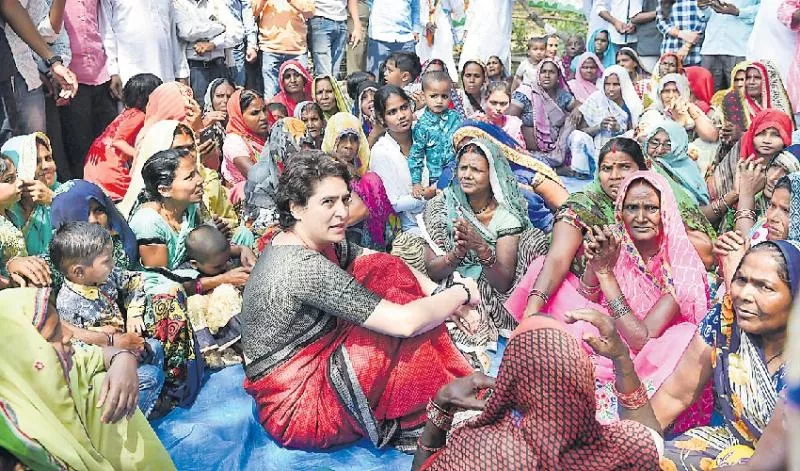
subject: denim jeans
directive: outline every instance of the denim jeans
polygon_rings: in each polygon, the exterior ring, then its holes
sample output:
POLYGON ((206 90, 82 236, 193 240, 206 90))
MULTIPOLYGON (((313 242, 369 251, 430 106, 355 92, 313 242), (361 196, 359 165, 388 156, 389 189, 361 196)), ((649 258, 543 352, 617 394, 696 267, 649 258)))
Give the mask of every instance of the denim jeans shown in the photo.
POLYGON ((371 39, 368 39, 367 56, 367 71, 372 73, 378 78, 380 65, 393 53, 398 51, 415 52, 417 44, 413 41, 401 42, 387 42, 371 39))
POLYGON ((11 131, 12 135, 25 134, 30 134, 36 132, 46 132, 46 122, 44 92, 43 85, 29 91, 23 76, 18 72, 11 78, 18 120, 14 130, 7 114, 1 128, 6 132, 11 131))
POLYGON ((336 21, 320 16, 314 16, 309 21, 309 32, 308 41, 312 56, 315 76, 324 75, 331 75, 338 79, 341 62, 344 56, 347 45, 348 31, 346 21, 336 21))
POLYGON ((151 413, 159 397, 164 383, 165 377, 163 369, 165 355, 161 342, 155 339, 149 338, 145 340, 152 350, 151 354, 144 358, 140 359, 140 364, 137 370, 139 381, 139 396, 138 405, 140 409, 146 417, 151 413))
POLYGON ((207 61, 209 62, 189 60, 188 62, 190 70, 190 85, 193 92, 194 98, 199 104, 202 110, 204 106, 204 97, 210 82, 218 78, 223 78, 227 77, 227 69, 223 58, 207 61))
POLYGON ((228 77, 238 86, 244 87, 246 79, 245 76, 245 69, 246 55, 245 44, 243 43, 233 48, 232 53, 234 65, 228 67, 228 77))
POLYGON ((295 59, 301 62, 304 67, 307 67, 307 61, 306 54, 297 55, 291 54, 286 54, 274 52, 262 51, 262 73, 264 84, 264 95, 268 100, 278 93, 279 90, 278 73, 281 66, 284 62, 295 59))

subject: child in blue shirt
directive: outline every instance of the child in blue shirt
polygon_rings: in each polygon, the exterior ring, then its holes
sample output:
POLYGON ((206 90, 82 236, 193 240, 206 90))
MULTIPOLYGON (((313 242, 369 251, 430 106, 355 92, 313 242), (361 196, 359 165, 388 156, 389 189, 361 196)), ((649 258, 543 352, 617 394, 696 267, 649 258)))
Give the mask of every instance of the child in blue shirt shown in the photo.
POLYGON ((455 152, 452 140, 454 133, 462 125, 462 118, 455 110, 449 109, 452 80, 445 71, 432 71, 422 75, 422 84, 426 108, 414 126, 413 131, 413 143, 411 147, 408 162, 412 183, 412 195, 419 198, 424 197, 437 187, 441 189, 449 185, 452 178, 455 159, 455 152), (422 182, 424 167, 428 170, 429 178, 427 182, 422 182))

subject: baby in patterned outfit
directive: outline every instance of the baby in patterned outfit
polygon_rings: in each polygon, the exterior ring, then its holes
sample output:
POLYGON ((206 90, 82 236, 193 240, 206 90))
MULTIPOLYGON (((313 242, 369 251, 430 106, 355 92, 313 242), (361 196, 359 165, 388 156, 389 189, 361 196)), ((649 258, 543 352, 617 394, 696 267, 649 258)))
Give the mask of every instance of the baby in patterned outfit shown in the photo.
POLYGON ((60 319, 69 324, 75 340, 86 344, 102 346, 114 346, 131 351, 139 360, 139 406, 146 417, 151 412, 160 394, 164 381, 163 363, 164 357, 163 347, 158 340, 142 338, 145 329, 143 318, 146 297, 143 288, 143 282, 139 273, 121 270, 114 266, 112 237, 102 226, 86 222, 70 222, 65 224, 55 233, 50 246, 50 253, 53 264, 63 273, 65 281, 57 296, 56 306, 60 319))

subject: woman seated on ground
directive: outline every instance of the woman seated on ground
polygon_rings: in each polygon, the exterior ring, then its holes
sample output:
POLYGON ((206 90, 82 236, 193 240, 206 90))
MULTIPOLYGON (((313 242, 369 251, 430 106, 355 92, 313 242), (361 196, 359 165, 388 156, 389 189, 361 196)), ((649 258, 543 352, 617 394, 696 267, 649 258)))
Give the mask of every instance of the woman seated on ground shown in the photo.
POLYGON ((711 101, 711 105, 714 110, 714 116, 717 121, 722 122, 723 120, 722 114, 723 114, 722 106, 725 98, 731 91, 744 92, 746 70, 749 64, 749 61, 741 61, 734 66, 731 71, 729 88, 716 91, 713 96, 711 101))
POLYGON ((647 84, 649 80, 650 76, 641 65, 641 61, 637 52, 629 47, 623 47, 617 51, 616 60, 616 64, 627 70, 638 96, 642 100, 647 88, 647 84))
MULTIPOLYGON (((766 173, 766 179, 761 186, 754 189, 755 201, 753 208, 742 208, 754 210, 755 214, 750 214, 756 219, 761 217, 772 194, 772 189, 779 178, 787 174, 800 171, 800 161, 792 154, 783 150, 791 143, 792 123, 790 117, 781 111, 767 108, 754 117, 750 127, 738 143, 716 166, 707 180, 710 196, 714 199, 732 192, 740 194, 742 177, 737 176, 742 169, 741 160, 754 161, 759 172, 766 173)), ((719 233, 727 232, 735 227, 735 213, 730 208, 736 206, 730 205, 718 210, 725 214, 719 233)), ((753 177, 748 179, 751 183, 757 180, 753 177)))
POLYGON ((685 71, 683 66, 682 59, 676 53, 669 52, 662 54, 654 67, 649 80, 644 83, 645 87, 642 99, 645 107, 649 107, 656 99, 653 95, 662 77, 668 74, 673 74, 684 75, 685 71))
POLYGON ((654 93, 654 102, 640 117, 637 131, 639 136, 647 130, 652 128, 653 124, 666 119, 674 121, 683 127, 689 134, 689 140, 692 141, 697 138, 709 143, 717 142, 720 134, 712 121, 692 100, 688 82, 685 76, 674 74, 668 74, 661 78, 654 93))
POLYGON ((369 136, 374 126, 375 121, 374 106, 374 98, 377 91, 380 87, 375 81, 367 80, 358 85, 356 99, 352 106, 353 115, 357 116, 360 120, 362 124, 362 129, 365 135, 369 136))
POLYGON ((351 176, 350 184, 353 191, 350 202, 349 217, 347 221, 347 231, 348 239, 357 244, 374 250, 383 251, 390 245, 400 225, 395 214, 381 178, 378 174, 368 171, 370 163, 370 151, 364 134, 357 118, 349 113, 336 113, 328 122, 321 151, 328 153, 347 166, 351 176))
POLYGON ((52 274, 46 263, 41 258, 34 256, 29 256, 23 234, 12 222, 13 218, 11 208, 18 202, 21 195, 21 187, 18 182, 16 168, 13 162, 8 156, 0 154, 0 289, 4 289, 10 286, 30 285, 42 287, 51 285, 52 279, 52 274))
POLYGON ((576 60, 576 73, 573 79, 568 81, 568 85, 577 100, 581 103, 585 103, 591 94, 597 91, 597 81, 603 74, 604 70, 598 57, 594 54, 587 51, 580 55, 576 60))
MULTIPOLYGON (((229 117, 227 111, 228 102, 233 94, 236 90, 235 84, 228 78, 218 78, 211 81, 206 91, 204 98, 204 107, 202 112, 203 122, 203 135, 208 134, 212 136, 217 149, 222 153, 226 134, 226 128, 229 117)), ((206 162, 211 169, 218 172, 221 170, 219 165, 214 166, 210 162, 206 162)))
POLYGON ((609 41, 609 32, 603 28, 592 33, 587 43, 587 51, 593 53, 601 60, 600 65, 605 68, 616 64, 616 58, 617 46, 609 41))
POLYGON ((303 101, 312 101, 314 97, 311 91, 312 87, 312 77, 305 67, 297 60, 288 60, 282 64, 279 70, 278 79, 279 93, 272 98, 271 102, 282 103, 286 108, 289 116, 294 116, 296 106, 303 101))
POLYGON ((510 76, 505 67, 501 59, 498 56, 494 55, 488 58, 485 65, 486 73, 486 79, 487 83, 491 83, 499 81, 503 81, 508 82, 510 76))
POLYGON ((11 159, 17 172, 17 178, 21 185, 19 201, 10 208, 11 220, 15 226, 21 230, 24 236, 28 255, 37 255, 47 252, 52 235, 52 229, 50 219, 50 206, 55 190, 61 185, 57 181, 56 167, 49 139, 44 133, 38 132, 33 134, 13 137, 3 145, 0 151, 11 159))
MULTIPOLYGON (((687 346, 708 308, 708 284, 703 263, 689 241, 674 197, 666 180, 651 171, 631 173, 620 186, 615 205, 615 225, 587 227, 586 256, 588 260, 586 269, 580 279, 571 275, 549 296, 531 287, 539 274, 536 269, 542 264, 533 264, 519 286, 505 305, 518 320, 541 311, 559 320, 566 321, 565 314, 575 309, 591 308, 605 312, 618 321, 632 354, 637 371, 646 380, 648 391, 651 395, 673 371, 680 357, 679 353, 687 346), (608 309, 598 305, 603 300, 608 309)), ((598 382, 598 397, 604 400, 598 405, 598 418, 604 421, 615 420, 616 412, 612 364, 605 359, 595 359, 598 382)), ((565 327, 579 340, 592 330, 582 323, 565 327)))
POLYGON ((486 140, 493 144, 507 161, 516 180, 523 196, 527 201, 527 209, 529 220, 533 226, 545 232, 551 232, 553 223, 553 214, 567 199, 569 195, 563 183, 556 173, 548 166, 540 161, 533 158, 513 139, 501 129, 492 124, 476 120, 474 121, 465 121, 462 125, 454 134, 453 138, 454 148, 461 148, 469 139, 481 139, 486 140))
POLYGON ((73 346, 70 331, 63 326, 52 302, 49 289, 19 288, 0 291, 0 352, 4 359, 0 367, 0 403, 4 412, 0 417, 0 448, 14 457, 12 464, 0 459, 3 469, 17 469, 14 464, 21 464, 27 469, 93 469, 138 470, 153 469, 174 470, 175 466, 147 420, 137 408, 138 385, 136 357, 128 351, 113 347, 73 346))
POLYGON ((123 102, 126 108, 93 142, 86 157, 83 173, 85 179, 99 185, 115 202, 123 198, 131 179, 129 170, 136 151, 134 147, 137 137, 144 124, 146 108, 151 94, 163 82, 153 74, 136 74, 130 78, 123 89, 123 102))
POLYGON ((757 114, 765 109, 770 108, 776 109, 788 115, 792 121, 792 128, 794 128, 793 113, 790 101, 779 72, 771 62, 760 62, 754 61, 748 63, 745 73, 744 89, 740 90, 732 90, 725 95, 721 105, 724 117, 723 126, 721 130, 721 138, 726 147, 735 147, 734 145, 751 125, 757 114))
POLYGON ((605 69, 601 78, 602 88, 594 92, 576 110, 569 119, 577 125, 570 137, 570 149, 572 153, 572 170, 581 176, 591 178, 595 172, 595 155, 609 140, 626 132, 636 126, 642 110, 642 104, 625 69, 614 64, 605 69))
MULTIPOLYGON (((746 240, 750 247, 765 241, 785 240, 800 241, 800 172, 795 172, 780 178, 775 185, 764 215, 756 221, 746 217, 740 217, 736 222, 735 230, 724 234, 728 237, 736 237, 737 243, 742 245, 746 240)), ((754 205, 755 198, 744 196, 740 198, 739 208, 746 209, 754 205), (745 202, 750 199, 750 203, 745 202)), ((765 177, 763 172, 759 172, 763 181, 765 177)), ((743 163, 743 165, 755 165, 752 163, 743 163)))
POLYGON ((400 220, 401 228, 404 233, 420 234, 416 218, 424 209, 426 201, 436 195, 434 191, 426 190, 423 198, 415 198, 411 193, 412 184, 407 159, 413 141, 412 126, 413 118, 412 101, 403 89, 392 85, 387 85, 380 88, 375 95, 374 103, 376 122, 387 131, 372 147, 369 163, 369 169, 381 178, 391 205, 400 220))
MULTIPOLYGON (((787 324, 800 279, 800 251, 794 242, 776 241, 758 244, 745 253, 743 245, 725 254, 726 279, 730 280, 731 292, 707 314, 672 374, 648 402, 643 392, 638 369, 631 364, 629 348, 623 340, 622 322, 588 309, 567 315, 572 319, 589 321, 597 327, 600 336, 590 337, 588 341, 597 352, 613 362, 617 377, 616 389, 627 397, 620 410, 623 418, 632 418, 658 429, 665 429, 698 398, 708 382, 713 380, 714 397, 723 420, 721 425, 694 428, 666 443, 664 465, 672 466, 664 469, 711 469, 752 460, 785 456, 779 451, 786 421, 782 394, 785 384, 787 324)), ((754 469, 783 469, 786 463, 762 463, 754 469)))
POLYGON ((627 176, 638 170, 648 170, 640 146, 634 141, 627 138, 613 138, 600 151, 598 162, 598 171, 594 181, 579 192, 571 194, 564 205, 557 212, 553 229, 552 240, 547 256, 537 260, 529 267, 527 277, 536 278, 530 291, 540 293, 544 296, 531 296, 528 301, 528 310, 534 313, 542 311, 546 305, 545 298, 553 297, 569 273, 578 278, 582 277, 586 269, 587 260, 583 244, 584 233, 593 227, 614 224, 616 220, 614 206, 620 186, 627 176), (534 270, 538 275, 531 274, 534 270))
POLYGON ((346 95, 343 93, 334 77, 327 75, 313 77, 311 94, 315 102, 319 105, 323 112, 325 119, 327 120, 337 113, 342 112, 351 112, 351 105, 346 95))
POLYGON ((301 120, 305 125, 310 137, 313 139, 314 149, 321 149, 322 142, 324 138, 324 134, 327 123, 322 110, 317 103, 310 101, 305 101, 298 104, 295 110, 294 117, 301 120))
MULTIPOLYGON (((233 186, 241 186, 246 179, 249 168, 256 163, 261 154, 269 134, 268 114, 266 110, 266 105, 260 94, 251 90, 236 90, 228 102, 227 109, 229 118, 226 130, 225 143, 223 147, 223 156, 222 175, 228 185, 233 186)), ((234 196, 242 193, 234 191, 231 196, 234 203, 239 202, 234 196)))
POLYGON ((485 119, 492 124, 501 128, 518 143, 518 146, 524 146, 525 142, 522 132, 522 122, 519 117, 513 116, 506 114, 510 105, 512 93, 509 86, 506 82, 500 81, 488 83, 486 90, 486 115, 485 119))
POLYGON ((469 336, 457 331, 454 335, 456 342, 466 351, 475 352, 482 367, 487 368, 489 363, 483 349, 490 348, 500 335, 507 337, 516 324, 502 304, 530 261, 535 257, 545 253, 548 241, 544 232, 533 228, 528 217, 527 203, 520 192, 517 181, 501 151, 489 141, 475 138, 461 142, 457 157, 457 176, 448 188, 428 202, 422 215, 424 238, 420 245, 421 255, 405 261, 422 268, 435 281, 446 280, 455 272, 477 281, 482 296, 479 308, 483 321, 479 330, 469 336))
POLYGON ((415 455, 412 470, 459 471, 465 469, 502 469, 509 463, 514 463, 521 469, 590 469, 598 471, 629 469, 652 471, 660 469, 659 458, 663 453, 663 439, 656 431, 636 422, 628 420, 602 426, 595 418, 595 377, 592 363, 580 343, 558 321, 542 316, 533 316, 521 323, 509 341, 496 380, 479 373, 455 380, 440 389, 428 404, 429 417, 415 455), (484 410, 480 416, 447 435, 452 423, 454 409, 484 410), (481 393, 490 387, 494 393, 487 399, 481 399, 481 393))
POLYGON ((263 251, 245 290, 242 317, 246 367, 245 390, 255 398, 261 424, 280 445, 300 449, 326 448, 367 437, 377 448, 387 445, 410 449, 413 432, 425 423, 425 405, 440 387, 456 377, 467 376, 472 369, 457 350, 442 324, 447 318, 462 319, 479 299, 474 281, 458 279, 452 288, 441 288, 394 257, 370 251, 345 240, 345 229, 350 207, 349 173, 345 165, 316 150, 298 153, 281 177, 276 198, 282 230, 263 251))
POLYGON ((461 88, 454 88, 454 95, 456 98, 453 102, 454 107, 464 119, 470 119, 478 113, 485 113, 484 101, 486 97, 485 92, 485 86, 487 82, 485 65, 478 60, 468 60, 463 65, 461 72, 461 88))
POLYGON ((553 59, 545 58, 539 64, 535 73, 536 82, 529 84, 523 84, 513 93, 511 104, 508 110, 508 115, 520 117, 522 121, 522 130, 526 147, 537 158, 554 167, 560 166, 565 163, 567 138, 573 127, 567 119, 568 115, 578 104, 568 87, 559 63, 553 59))

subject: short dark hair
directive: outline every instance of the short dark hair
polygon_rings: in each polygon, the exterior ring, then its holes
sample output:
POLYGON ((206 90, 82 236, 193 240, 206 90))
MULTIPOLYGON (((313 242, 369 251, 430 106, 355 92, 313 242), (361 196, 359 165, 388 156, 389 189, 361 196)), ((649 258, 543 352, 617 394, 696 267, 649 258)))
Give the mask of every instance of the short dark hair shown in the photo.
POLYGON ((208 224, 201 224, 189 233, 186 240, 187 255, 190 260, 195 260, 202 263, 212 256, 227 250, 230 245, 229 241, 221 231, 215 226, 208 224))
POLYGON ((149 97, 155 89, 163 83, 161 79, 153 74, 147 73, 141 73, 135 75, 128 80, 124 87, 122 92, 124 105, 128 108, 134 108, 144 112, 149 101, 149 97))
POLYGON ((396 68, 404 72, 408 72, 411 76, 412 81, 417 79, 421 73, 422 66, 421 65, 420 60, 416 53, 405 51, 398 51, 393 53, 387 58, 386 62, 393 61, 396 68))
POLYGON ((269 112, 273 112, 282 111, 288 118, 288 110, 284 104, 283 103, 275 102, 271 102, 266 105, 269 112))
POLYGON ((92 265, 95 259, 108 247, 113 243, 110 233, 100 225, 83 221, 70 221, 62 225, 55 233, 51 241, 49 251, 52 263, 65 275, 71 266, 77 264, 92 265))
POLYGON ((776 183, 774 187, 773 192, 779 189, 784 189, 788 191, 791 196, 792 190, 792 186, 790 178, 786 175, 779 179, 776 183))
POLYGON ((276 195, 276 205, 278 210, 280 226, 285 229, 291 228, 296 222, 290 211, 290 207, 292 203, 305 206, 312 195, 317 183, 328 177, 337 177, 343 179, 348 186, 351 178, 347 166, 321 151, 313 150, 307 150, 296 153, 291 160, 291 165, 287 165, 284 172, 280 177, 276 195))
POLYGON ((545 37, 532 37, 528 40, 527 47, 530 48, 535 44, 541 44, 545 46, 546 47, 547 38, 545 37))
POLYGON ((598 158, 598 166, 601 164, 607 154, 613 151, 616 152, 622 152, 631 156, 637 165, 639 170, 647 170, 648 167, 643 154, 641 146, 634 140, 626 137, 615 137, 608 141, 601 149, 598 158))
POLYGON ((143 166, 141 173, 144 183, 144 187, 138 197, 139 202, 142 203, 153 201, 160 202, 164 199, 158 189, 161 186, 171 186, 174 180, 177 167, 179 166, 181 159, 192 156, 187 149, 170 149, 155 153, 143 166))
POLYGON ((493 92, 500 91, 504 92, 510 98, 512 94, 510 85, 507 81, 503 80, 497 80, 487 84, 486 93, 487 97, 493 93, 493 92))
POLYGON ((376 91, 374 99, 374 107, 375 117, 383 122, 386 110, 386 103, 391 96, 395 95, 399 96, 406 101, 410 103, 411 100, 407 93, 401 88, 394 85, 384 85, 376 91))
POLYGON ((357 71, 347 76, 346 81, 347 92, 351 99, 354 101, 358 99, 358 89, 359 85, 363 82, 371 79, 371 74, 367 72, 363 71, 357 71))
POLYGON ((423 91, 433 83, 444 82, 448 82, 452 87, 452 80, 447 72, 443 71, 432 71, 426 72, 422 75, 422 87, 423 91))

